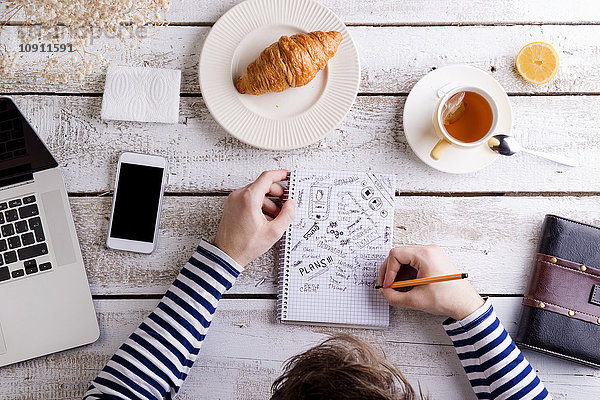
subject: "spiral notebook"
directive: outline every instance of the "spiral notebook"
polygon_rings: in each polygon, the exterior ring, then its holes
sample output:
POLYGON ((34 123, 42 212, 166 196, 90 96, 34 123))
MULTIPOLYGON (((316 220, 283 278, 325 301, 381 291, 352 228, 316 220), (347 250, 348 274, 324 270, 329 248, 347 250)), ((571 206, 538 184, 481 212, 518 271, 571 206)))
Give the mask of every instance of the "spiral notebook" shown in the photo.
POLYGON ((387 256, 392 244, 394 208, 395 175, 373 173, 295 170, 290 173, 288 196, 297 202, 296 218, 286 232, 282 249, 278 302, 278 315, 280 322, 333 325, 375 327, 387 327, 389 323, 389 307, 386 301, 374 287, 377 283, 380 266, 387 256))

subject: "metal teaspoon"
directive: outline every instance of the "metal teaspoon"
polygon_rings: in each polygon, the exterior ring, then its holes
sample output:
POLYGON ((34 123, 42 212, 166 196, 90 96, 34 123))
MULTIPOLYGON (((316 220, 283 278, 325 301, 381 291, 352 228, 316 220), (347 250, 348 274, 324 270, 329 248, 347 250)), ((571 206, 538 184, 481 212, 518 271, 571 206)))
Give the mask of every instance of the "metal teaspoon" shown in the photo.
POLYGON ((509 156, 521 151, 527 153, 551 160, 558 163, 570 166, 579 166, 579 162, 575 159, 570 157, 525 149, 511 136, 500 134, 491 137, 488 142, 488 145, 492 151, 502 155, 509 156))

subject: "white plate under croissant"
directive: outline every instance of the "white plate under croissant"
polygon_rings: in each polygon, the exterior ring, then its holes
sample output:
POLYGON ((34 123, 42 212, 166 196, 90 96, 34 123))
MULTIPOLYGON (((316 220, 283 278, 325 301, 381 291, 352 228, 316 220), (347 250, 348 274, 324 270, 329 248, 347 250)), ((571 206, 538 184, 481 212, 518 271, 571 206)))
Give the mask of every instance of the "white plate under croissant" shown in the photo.
MULTIPOLYGON (((360 77, 359 59, 355 45, 345 26, 337 16, 327 8, 312 0, 246 0, 225 13, 214 26, 205 41, 200 60, 199 71, 202 94, 209 111, 224 129, 243 142, 260 148, 276 150, 292 149, 306 146, 323 138, 342 121, 352 105, 357 94, 360 77), (342 39, 335 53, 313 79, 303 86, 287 88, 280 92, 260 89, 254 94, 240 94, 234 84, 247 73, 247 66, 259 58, 262 52, 285 35, 289 36, 316 31, 326 32, 335 31, 341 33, 342 39)), ((241 90, 250 93, 254 90, 241 90)))

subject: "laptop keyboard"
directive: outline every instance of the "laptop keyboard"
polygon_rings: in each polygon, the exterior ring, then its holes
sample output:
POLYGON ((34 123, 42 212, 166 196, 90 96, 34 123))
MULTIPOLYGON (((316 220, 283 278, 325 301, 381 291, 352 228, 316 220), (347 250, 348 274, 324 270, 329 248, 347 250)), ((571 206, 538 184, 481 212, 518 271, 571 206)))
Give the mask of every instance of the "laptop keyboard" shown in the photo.
POLYGON ((0 202, 0 282, 18 278, 30 276, 39 272, 46 271, 52 268, 51 262, 39 259, 49 253, 35 195, 29 195, 24 197, 0 202))

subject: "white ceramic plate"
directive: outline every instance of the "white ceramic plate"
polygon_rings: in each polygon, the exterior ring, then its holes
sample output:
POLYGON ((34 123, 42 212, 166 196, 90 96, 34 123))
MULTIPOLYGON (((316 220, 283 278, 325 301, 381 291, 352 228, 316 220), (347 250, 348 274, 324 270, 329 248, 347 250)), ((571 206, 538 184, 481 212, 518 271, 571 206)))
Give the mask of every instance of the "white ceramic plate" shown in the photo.
POLYGON ((330 10, 313 0, 246 0, 231 9, 217 21, 207 37, 200 56, 199 77, 203 97, 209 110, 217 122, 229 133, 243 142, 261 148, 275 150, 293 149, 309 145, 321 139, 343 120, 353 103, 357 93, 360 79, 360 67, 357 49, 343 22, 330 10), (310 83, 302 87, 289 89, 279 93, 270 93, 258 96, 238 94, 233 81, 243 75, 248 64, 258 57, 262 50, 278 40, 283 35, 312 32, 316 30, 341 32, 343 39, 335 55, 310 83))
POLYGON ((495 134, 511 134, 513 118, 511 105, 508 96, 500 84, 491 76, 482 70, 466 65, 453 65, 434 70, 422 78, 411 90, 405 104, 403 116, 404 132, 408 143, 417 156, 425 163, 438 170, 450 173, 469 173, 477 171, 485 167, 497 159, 499 155, 490 150, 487 145, 470 148, 462 148, 452 145, 439 160, 435 160, 430 157, 430 152, 437 142, 438 138, 433 128, 433 115, 435 106, 439 99, 436 94, 439 89, 450 83, 480 87, 489 93, 494 99, 498 107, 499 116, 495 134))

